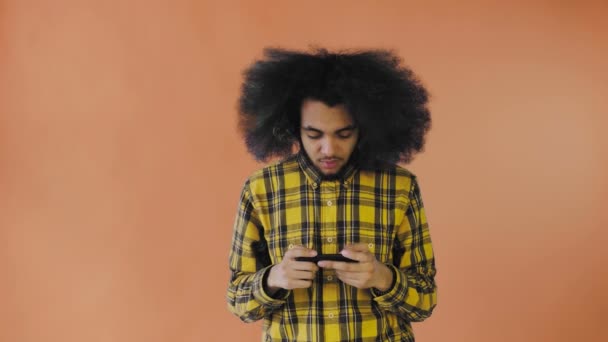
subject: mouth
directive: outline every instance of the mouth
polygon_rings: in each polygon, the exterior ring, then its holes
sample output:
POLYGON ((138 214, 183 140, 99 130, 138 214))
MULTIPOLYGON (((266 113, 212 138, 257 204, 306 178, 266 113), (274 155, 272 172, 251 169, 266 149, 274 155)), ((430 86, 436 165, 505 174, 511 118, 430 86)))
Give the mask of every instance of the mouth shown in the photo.
POLYGON ((323 159, 319 160, 321 166, 325 169, 332 169, 336 168, 339 162, 339 159, 335 158, 331 158, 333 159, 323 159))

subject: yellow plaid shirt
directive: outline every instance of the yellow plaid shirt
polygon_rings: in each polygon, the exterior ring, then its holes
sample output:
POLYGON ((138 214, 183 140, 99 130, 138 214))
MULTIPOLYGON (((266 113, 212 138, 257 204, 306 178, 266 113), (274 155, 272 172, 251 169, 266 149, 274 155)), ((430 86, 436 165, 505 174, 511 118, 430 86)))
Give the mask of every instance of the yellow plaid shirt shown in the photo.
POLYGON ((430 316, 436 304, 435 267, 433 251, 424 209, 415 176, 399 166, 382 171, 364 171, 349 163, 338 180, 324 180, 305 155, 298 154, 281 162, 262 169, 253 174, 244 185, 234 228, 232 246, 229 259, 231 274, 227 295, 229 310, 246 322, 264 319, 262 341, 415 341, 410 322, 421 321, 430 316), (359 289, 341 282, 331 270, 320 270, 310 288, 281 291, 273 297, 266 293, 263 283, 271 266, 280 262, 288 249, 298 245, 316 250, 319 254, 339 253, 345 244, 365 242, 378 259, 394 271, 394 286, 386 293, 379 293, 372 289, 359 289))

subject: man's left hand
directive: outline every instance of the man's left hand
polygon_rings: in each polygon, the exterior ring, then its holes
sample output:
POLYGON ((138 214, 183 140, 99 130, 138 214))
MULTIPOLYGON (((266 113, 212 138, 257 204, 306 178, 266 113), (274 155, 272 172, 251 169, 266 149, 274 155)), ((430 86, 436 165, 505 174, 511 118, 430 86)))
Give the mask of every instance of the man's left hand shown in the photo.
POLYGON ((334 269, 338 278, 343 282, 360 289, 365 289, 373 287, 381 291, 386 291, 391 286, 393 279, 392 271, 385 265, 377 260, 374 255, 369 250, 366 244, 360 243, 346 246, 341 252, 343 256, 358 261, 358 263, 352 263, 333 261, 319 261, 318 266, 325 269, 334 269))

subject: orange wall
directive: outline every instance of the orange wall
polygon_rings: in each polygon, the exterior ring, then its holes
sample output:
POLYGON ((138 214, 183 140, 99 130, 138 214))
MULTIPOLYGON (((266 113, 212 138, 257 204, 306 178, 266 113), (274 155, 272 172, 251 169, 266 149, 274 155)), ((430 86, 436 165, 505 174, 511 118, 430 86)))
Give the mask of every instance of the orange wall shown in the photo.
POLYGON ((393 47, 420 76, 431 92, 434 125, 425 151, 409 167, 419 175, 438 259, 439 306, 431 319, 415 326, 419 341, 606 341, 608 237, 608 133, 608 27, 606 2, 547 1, 538 5, 511 4, 477 5, 473 2, 435 2, 431 5, 393 1, 298 2, 294 1, 212 1, 3 0, 0 9, 0 341, 259 341, 260 324, 245 325, 226 311, 224 298, 227 279, 227 256, 239 190, 246 176, 259 166, 247 154, 234 126, 241 71, 268 45, 305 49, 310 43, 332 48, 357 47, 393 47))

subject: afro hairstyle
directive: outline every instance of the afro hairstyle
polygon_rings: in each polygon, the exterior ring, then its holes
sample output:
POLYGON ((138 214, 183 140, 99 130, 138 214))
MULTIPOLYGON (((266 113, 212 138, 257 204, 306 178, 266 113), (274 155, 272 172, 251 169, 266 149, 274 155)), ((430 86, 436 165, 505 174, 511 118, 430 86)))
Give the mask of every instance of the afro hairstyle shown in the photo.
POLYGON ((239 126, 249 152, 260 162, 275 157, 287 157, 293 154, 296 146, 300 146, 300 113, 303 100, 308 99, 318 100, 329 106, 343 104, 359 129, 359 140, 353 154, 361 168, 373 169, 388 165, 410 162, 415 154, 423 150, 426 134, 431 125, 430 111, 427 107, 428 93, 421 83, 411 70, 401 64, 400 58, 392 51, 382 50, 368 50, 329 52, 324 49, 313 49, 311 53, 267 47, 264 51, 264 58, 256 61, 245 70, 239 103, 239 126))

